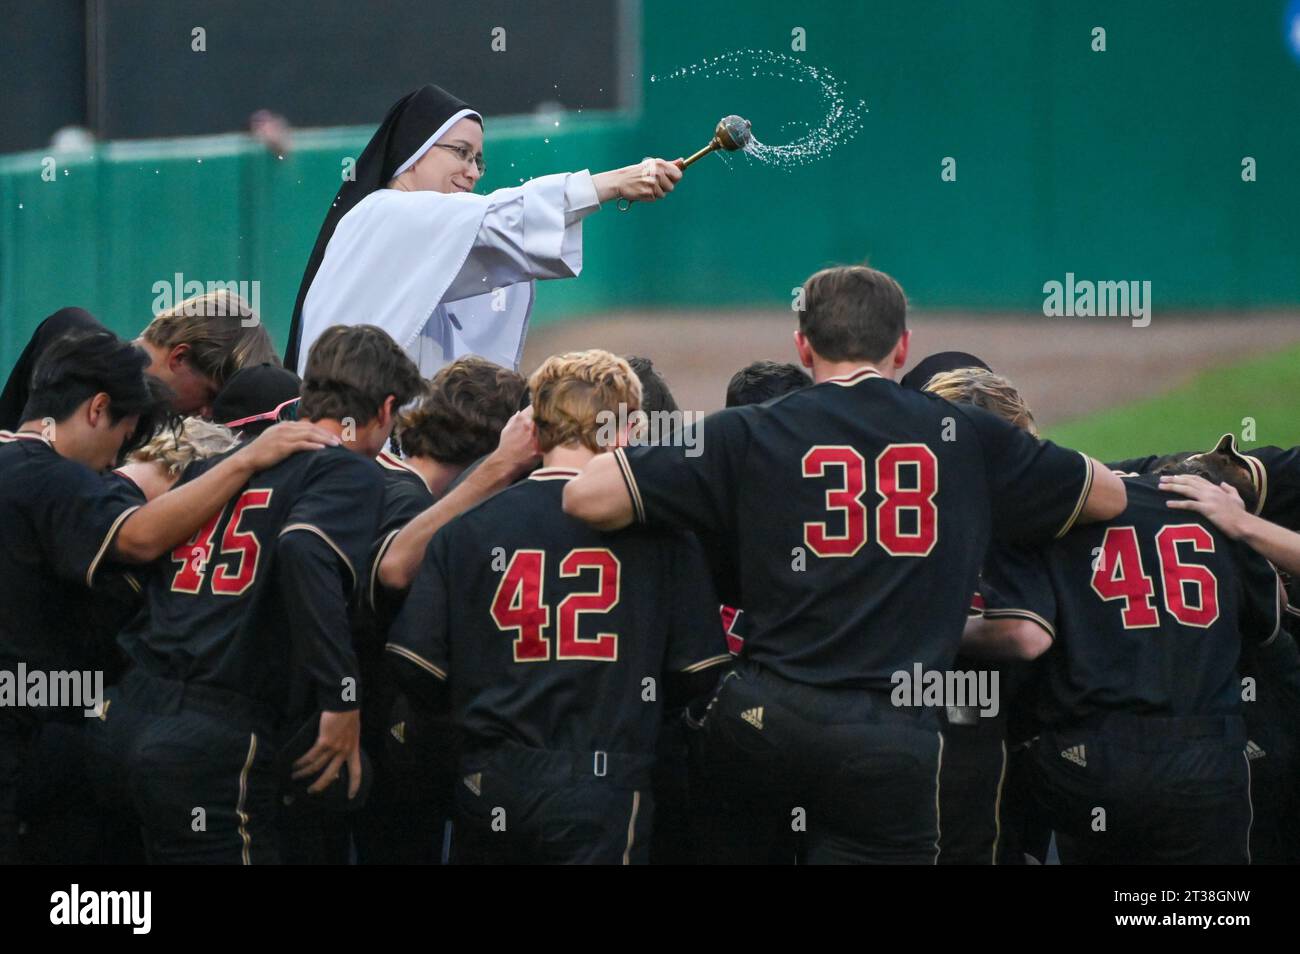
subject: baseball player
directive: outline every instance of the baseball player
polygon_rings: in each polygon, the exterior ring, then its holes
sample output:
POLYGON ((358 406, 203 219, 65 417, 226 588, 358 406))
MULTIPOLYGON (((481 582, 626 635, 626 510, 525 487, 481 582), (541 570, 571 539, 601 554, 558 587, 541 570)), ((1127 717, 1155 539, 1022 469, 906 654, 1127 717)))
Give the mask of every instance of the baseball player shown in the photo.
MULTIPOLYGON (((1037 696, 1037 717, 1043 729, 1032 747, 1030 769, 1036 803, 1055 829, 1062 860, 1067 863, 1243 863, 1249 860, 1250 776, 1237 667, 1243 640, 1262 643, 1275 638, 1280 626, 1279 581, 1268 563, 1216 530, 1207 520, 1171 510, 1156 475, 1127 477, 1128 503, 1123 513, 1108 521, 1078 529, 1046 548, 1040 562, 1023 564, 1008 574, 997 560, 986 566, 986 583, 1005 603, 1002 619, 985 621, 988 630, 1040 627, 1055 644, 1042 658, 1045 679, 1037 696)), ((1211 476, 1215 481, 1237 477, 1249 496, 1250 485, 1211 457, 1168 463, 1165 472, 1211 476)))
POLYGON ((614 535, 593 530, 560 510, 562 490, 587 460, 628 439, 616 420, 640 408, 640 384, 624 359, 596 350, 551 357, 530 379, 537 447, 544 456, 541 469, 464 514, 437 532, 390 636, 389 648, 414 700, 429 707, 447 695, 464 743, 455 791, 457 820, 452 856, 459 862, 644 863, 655 806, 649 784, 664 706, 677 707, 709 689, 720 666, 728 660, 706 567, 697 545, 681 533, 636 530, 614 535))
MULTIPOLYGON (((151 437, 166 407, 145 373, 148 356, 108 331, 91 331, 62 338, 49 346, 35 366, 20 428, 0 433, 0 519, 7 531, 0 557, 0 666, 12 673, 21 662, 31 671, 82 670, 96 657, 83 645, 85 614, 67 611, 82 589, 94 586, 103 567, 115 563, 148 563, 195 532, 252 473, 302 448, 319 447, 331 437, 306 425, 294 425, 247 446, 191 484, 144 503, 139 492, 120 480, 105 481, 100 472, 112 466, 123 451, 151 437)), ((17 780, 27 760, 39 720, 69 716, 83 726, 82 706, 61 713, 40 707, 3 706, 0 715, 0 858, 15 861, 17 830, 14 802, 17 780)))
POLYGON ((750 630, 738 666, 725 678, 704 722, 705 746, 728 791, 733 817, 747 820, 756 857, 769 858, 775 841, 810 862, 860 861, 933 863, 938 839, 937 784, 942 744, 932 708, 891 703, 897 673, 947 670, 957 652, 966 613, 989 537, 1044 542, 1081 520, 1105 519, 1123 509, 1123 484, 1099 464, 1075 452, 1040 442, 988 413, 902 389, 893 381, 908 352, 904 294, 893 278, 865 266, 826 269, 808 279, 794 344, 816 384, 763 405, 723 410, 705 420, 697 457, 675 447, 633 448, 595 457, 564 489, 564 509, 598 528, 611 530, 635 523, 693 528, 731 542, 750 630))
MULTIPOLYGON (((383 481, 373 458, 388 440, 396 409, 423 386, 413 363, 385 333, 369 325, 330 329, 316 341, 304 375, 300 415, 340 442, 317 453, 296 456, 247 477, 230 502, 151 570, 146 587, 147 610, 120 638, 133 665, 100 725, 112 736, 105 747, 123 761, 144 830, 152 863, 268 863, 280 858, 277 824, 282 784, 310 779, 307 793, 357 791, 362 783, 359 714, 362 690, 348 623, 348 604, 363 583, 359 573, 376 533, 383 481), (316 741, 291 765, 282 765, 280 748, 310 725, 316 741)), ((178 489, 196 483, 221 462, 217 458, 188 468, 178 489)))

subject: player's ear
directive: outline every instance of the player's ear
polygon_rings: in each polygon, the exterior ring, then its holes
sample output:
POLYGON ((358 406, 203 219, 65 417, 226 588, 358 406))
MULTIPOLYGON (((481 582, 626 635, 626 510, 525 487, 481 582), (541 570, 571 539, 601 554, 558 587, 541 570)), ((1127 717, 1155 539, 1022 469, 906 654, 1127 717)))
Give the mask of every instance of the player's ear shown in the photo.
POLYGON ((895 368, 902 368, 906 362, 910 344, 910 329, 905 329, 902 334, 894 350, 893 357, 893 363, 895 368))
POLYGON ((176 373, 189 362, 191 348, 188 343, 182 343, 174 346, 168 354, 167 361, 167 369, 173 373, 176 373))
POLYGON ((801 330, 796 329, 793 333, 794 342, 799 359, 802 366, 809 369, 813 367, 812 359, 813 355, 812 349, 805 336, 801 330))
POLYGON ((105 392, 100 392, 89 398, 87 413, 87 421, 93 427, 98 427, 101 422, 110 423, 108 414, 111 403, 111 397, 105 392))

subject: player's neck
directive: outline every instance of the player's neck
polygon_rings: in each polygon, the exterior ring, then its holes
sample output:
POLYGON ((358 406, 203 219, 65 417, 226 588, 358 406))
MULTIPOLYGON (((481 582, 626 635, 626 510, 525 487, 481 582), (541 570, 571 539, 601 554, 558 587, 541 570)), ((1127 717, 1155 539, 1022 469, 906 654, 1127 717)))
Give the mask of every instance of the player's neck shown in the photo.
POLYGON ((814 357, 812 368, 812 375, 815 383, 822 383, 833 378, 846 377, 865 369, 869 369, 890 380, 894 379, 896 370, 889 359, 876 363, 859 360, 833 362, 814 357))
POLYGON ((95 468, 86 443, 81 440, 76 426, 71 420, 51 423, 46 419, 34 419, 23 423, 14 431, 25 440, 38 437, 59 454, 64 457, 95 468))
POLYGON ((566 445, 556 447, 544 454, 542 458, 542 468, 560 468, 580 470, 595 456, 594 452, 583 446, 566 445))
POLYGON ((446 464, 427 457, 406 457, 403 462, 418 473, 424 480, 430 491, 435 496, 441 496, 446 489, 465 468, 461 466, 446 464))

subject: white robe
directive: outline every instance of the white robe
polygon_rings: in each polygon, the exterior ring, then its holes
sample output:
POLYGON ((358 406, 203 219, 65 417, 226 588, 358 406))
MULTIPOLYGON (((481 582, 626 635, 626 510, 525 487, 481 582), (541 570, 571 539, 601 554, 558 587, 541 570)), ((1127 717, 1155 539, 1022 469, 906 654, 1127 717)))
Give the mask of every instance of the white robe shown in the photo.
POLYGON ((533 280, 578 276, 582 267, 582 219, 600 207, 589 171, 542 176, 521 186, 498 190, 486 195, 381 189, 367 196, 340 220, 303 304, 298 374, 304 371, 310 347, 325 329, 336 324, 374 324, 384 329, 408 352, 426 378, 460 356, 473 353, 506 367, 518 369, 534 296, 533 280))

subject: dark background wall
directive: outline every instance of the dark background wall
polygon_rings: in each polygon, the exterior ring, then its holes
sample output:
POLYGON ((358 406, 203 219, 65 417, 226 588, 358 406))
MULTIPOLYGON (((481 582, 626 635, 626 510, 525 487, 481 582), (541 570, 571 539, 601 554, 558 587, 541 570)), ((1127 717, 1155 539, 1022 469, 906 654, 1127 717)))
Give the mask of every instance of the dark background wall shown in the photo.
POLYGON ((619 105, 620 87, 616 71, 620 25, 618 0, 476 0, 473 4, 400 0, 277 0, 260 4, 205 0, 0 0, 0 61, 5 83, 0 98, 0 153, 42 148, 59 127, 76 124, 91 129, 100 139, 125 139, 218 133, 247 129, 250 113, 266 107, 301 127, 357 125, 373 122, 376 102, 391 102, 433 77, 473 98, 474 105, 491 114, 525 113, 548 101, 569 109, 610 109, 619 105), (504 27, 505 53, 489 46, 492 25, 504 27), (204 51, 195 51, 194 29, 202 27, 204 51))

